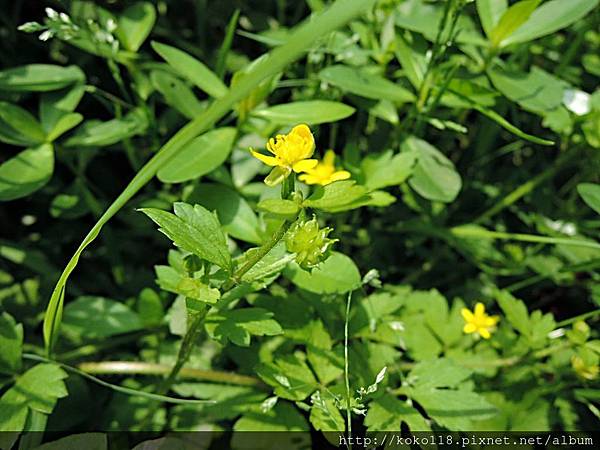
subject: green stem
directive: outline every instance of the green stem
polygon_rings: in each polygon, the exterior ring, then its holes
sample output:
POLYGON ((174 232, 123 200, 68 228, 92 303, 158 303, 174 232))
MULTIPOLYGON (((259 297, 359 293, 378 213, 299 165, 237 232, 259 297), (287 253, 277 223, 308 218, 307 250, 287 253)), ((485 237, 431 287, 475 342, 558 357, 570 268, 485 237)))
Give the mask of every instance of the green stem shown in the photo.
POLYGON ((556 174, 568 162, 579 152, 570 151, 565 153, 550 167, 527 182, 521 185, 516 189, 507 195, 473 221, 473 223, 479 223, 492 217, 507 207, 511 205, 532 191, 539 185, 556 174))
POLYGON ((349 383, 349 357, 348 353, 349 337, 349 318, 351 302, 352 291, 348 293, 345 313, 344 334, 344 377, 346 393, 346 424, 348 440, 349 444, 347 446, 349 450, 352 450, 352 443, 351 408, 350 381, 349 383))
POLYGON ((557 328, 563 327, 569 325, 578 321, 582 321, 596 316, 600 315, 600 309, 595 310, 587 312, 571 318, 563 320, 564 321, 559 322, 556 324, 557 328))
MULTIPOLYGON (((79 369, 87 373, 98 375, 168 375, 173 369, 170 365, 133 361, 102 361, 100 362, 86 362, 78 364, 79 369)), ((234 385, 254 387, 261 389, 266 389, 265 385, 258 379, 253 377, 228 372, 182 367, 179 373, 179 377, 183 379, 199 380, 234 385)))
POLYGON ((246 262, 239 268, 235 272, 230 280, 222 286, 223 292, 230 290, 235 284, 239 284, 242 280, 243 275, 245 274, 265 256, 284 236, 295 219, 290 221, 286 220, 272 237, 267 242, 257 249, 257 251, 251 254, 246 262))

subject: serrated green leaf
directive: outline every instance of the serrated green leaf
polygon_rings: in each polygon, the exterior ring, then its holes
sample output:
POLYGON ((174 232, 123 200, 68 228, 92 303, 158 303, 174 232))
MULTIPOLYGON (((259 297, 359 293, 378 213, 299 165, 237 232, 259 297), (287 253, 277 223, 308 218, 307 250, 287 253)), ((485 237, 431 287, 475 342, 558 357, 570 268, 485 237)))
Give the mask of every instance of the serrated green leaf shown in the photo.
POLYGON ((210 336, 226 344, 228 340, 237 345, 246 347, 250 345, 251 335, 260 336, 271 336, 283 333, 281 327, 273 318, 273 313, 261 308, 244 308, 235 310, 221 312, 208 315, 205 320, 205 328, 210 336))
POLYGON ((276 395, 283 398, 295 401, 301 401, 305 399, 317 389, 318 383, 309 367, 294 355, 288 355, 279 358, 270 363, 263 363, 258 366, 256 370, 259 377, 266 383, 273 387, 276 395))
POLYGON ((496 299, 500 307, 503 311, 507 319, 515 329, 517 329, 522 335, 527 336, 530 334, 530 325, 529 317, 526 305, 522 301, 515 298, 509 293, 506 291, 501 291, 496 294, 496 299))
POLYGON ((219 266, 227 271, 231 271, 231 257, 229 253, 225 236, 221 230, 217 216, 198 204, 194 206, 179 202, 174 204, 175 214, 152 208, 139 209, 160 226, 160 230, 173 241, 175 245, 204 259, 219 266))
POLYGON ((21 367, 21 359, 23 340, 23 328, 22 324, 17 324, 13 317, 4 311, 0 316, 0 373, 7 374, 17 373, 21 367))
POLYGON ((459 366, 451 360, 444 358, 437 358, 439 359, 426 360, 419 362, 411 371, 408 376, 415 387, 422 388, 451 388, 455 387, 471 376, 471 371, 463 367, 459 366))

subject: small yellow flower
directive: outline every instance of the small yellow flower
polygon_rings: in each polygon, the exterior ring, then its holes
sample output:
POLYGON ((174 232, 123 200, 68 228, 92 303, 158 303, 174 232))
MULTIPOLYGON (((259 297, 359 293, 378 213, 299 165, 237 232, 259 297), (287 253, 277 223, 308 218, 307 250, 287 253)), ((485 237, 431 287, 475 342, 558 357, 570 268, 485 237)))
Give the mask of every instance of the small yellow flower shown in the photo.
POLYGON ((336 170, 334 163, 335 161, 335 154, 333 150, 327 150, 322 160, 314 167, 305 171, 306 173, 299 176, 299 180, 309 184, 319 184, 324 186, 335 181, 348 179, 350 176, 350 172, 343 170, 336 170))
POLYGON ((572 367, 579 377, 588 380, 595 380, 600 372, 600 367, 596 364, 590 364, 578 355, 574 355, 571 359, 571 363, 572 367))
POLYGON ((485 306, 480 302, 476 304, 473 312, 466 308, 461 309, 461 313, 466 323, 463 329, 464 333, 468 334, 477 332, 483 339, 489 339, 493 330, 500 319, 500 316, 490 316, 485 313, 485 306))
POLYGON ((273 156, 264 155, 251 149, 252 155, 264 163, 274 168, 264 181, 268 186, 273 186, 282 182, 293 171, 297 173, 306 171, 315 167, 319 162, 315 159, 308 159, 314 154, 315 143, 312 133, 307 125, 302 124, 295 127, 286 135, 278 135, 268 141, 266 148, 273 156))

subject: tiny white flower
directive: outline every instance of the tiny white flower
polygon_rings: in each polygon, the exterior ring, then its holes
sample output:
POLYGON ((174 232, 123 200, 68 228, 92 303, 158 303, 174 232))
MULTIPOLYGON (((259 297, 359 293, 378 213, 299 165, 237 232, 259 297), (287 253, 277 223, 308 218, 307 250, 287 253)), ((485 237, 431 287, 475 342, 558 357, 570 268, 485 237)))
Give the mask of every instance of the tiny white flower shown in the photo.
POLYGON ((114 31, 117 27, 117 25, 115 21, 111 18, 109 18, 106 23, 106 29, 110 32, 114 31))
POLYGON ((70 18, 67 14, 63 13, 60 13, 60 19, 65 23, 69 23, 71 22, 70 18))
POLYGON ((39 35, 38 39, 41 41, 46 41, 52 38, 54 33, 53 32, 52 30, 47 30, 45 31, 39 35))
POLYGON ((49 7, 46 7, 45 10, 46 14, 48 18, 54 20, 58 19, 59 15, 58 12, 53 9, 49 7))
POLYGON ((564 91, 563 98, 563 103, 567 109, 577 115, 581 116, 586 114, 590 112, 591 108, 590 101, 590 95, 584 91, 573 89, 568 89, 564 91))

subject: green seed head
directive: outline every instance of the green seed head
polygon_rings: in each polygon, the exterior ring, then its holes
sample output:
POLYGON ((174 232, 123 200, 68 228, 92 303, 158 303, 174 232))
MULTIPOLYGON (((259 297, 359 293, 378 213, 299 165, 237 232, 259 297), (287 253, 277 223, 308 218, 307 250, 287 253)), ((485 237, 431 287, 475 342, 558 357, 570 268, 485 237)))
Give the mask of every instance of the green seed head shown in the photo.
POLYGON ((288 252, 296 253, 296 262, 302 267, 306 269, 310 269, 327 258, 330 247, 338 239, 331 239, 326 236, 332 231, 332 227, 320 228, 315 216, 311 220, 305 221, 297 221, 291 228, 287 234, 285 240, 288 252))

